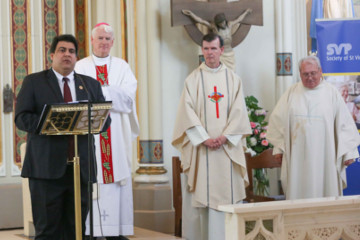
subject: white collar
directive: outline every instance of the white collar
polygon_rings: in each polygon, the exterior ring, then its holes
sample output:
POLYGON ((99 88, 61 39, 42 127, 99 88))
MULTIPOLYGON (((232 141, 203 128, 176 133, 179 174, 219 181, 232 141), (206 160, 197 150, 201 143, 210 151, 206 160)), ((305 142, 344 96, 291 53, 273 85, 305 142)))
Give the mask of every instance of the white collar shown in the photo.
POLYGON ((56 71, 52 68, 51 68, 59 81, 62 82, 62 79, 66 77, 67 78, 68 78, 70 82, 72 82, 74 78, 74 71, 72 71, 69 75, 65 76, 62 75, 56 71))
POLYGON ((98 66, 105 65, 105 64, 109 65, 111 61, 111 56, 109 55, 106 57, 102 58, 98 57, 93 54, 92 53, 92 58, 96 66, 98 66))
POLYGON ((205 69, 210 72, 215 73, 219 71, 222 67, 223 66, 221 62, 220 65, 216 68, 210 68, 209 65, 208 67, 204 61, 204 63, 205 69))

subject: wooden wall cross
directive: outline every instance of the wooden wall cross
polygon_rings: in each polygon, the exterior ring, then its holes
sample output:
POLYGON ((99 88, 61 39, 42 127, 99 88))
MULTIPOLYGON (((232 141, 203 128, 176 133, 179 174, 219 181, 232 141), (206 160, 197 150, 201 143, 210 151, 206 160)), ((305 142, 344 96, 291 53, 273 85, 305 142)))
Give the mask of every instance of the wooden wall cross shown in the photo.
POLYGON ((209 0, 209 2, 205 2, 193 0, 171 0, 171 22, 172 26, 179 26, 183 25, 194 42, 201 46, 203 34, 197 27, 192 19, 182 13, 182 10, 190 10, 199 17, 209 22, 213 22, 216 14, 221 13, 225 14, 227 21, 231 21, 239 17, 239 15, 246 11, 246 9, 251 9, 252 13, 245 17, 236 31, 233 33, 231 47, 235 47, 245 39, 252 25, 263 26, 262 0, 240 0, 232 2, 226 2, 226 0, 209 0))

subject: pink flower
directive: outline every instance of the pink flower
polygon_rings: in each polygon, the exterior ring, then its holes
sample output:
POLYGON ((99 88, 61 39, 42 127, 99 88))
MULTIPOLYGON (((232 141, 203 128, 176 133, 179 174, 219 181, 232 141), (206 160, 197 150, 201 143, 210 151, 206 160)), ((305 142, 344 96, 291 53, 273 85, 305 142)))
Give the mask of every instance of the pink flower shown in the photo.
POLYGON ((262 132, 260 135, 260 138, 263 138, 261 139, 266 138, 266 132, 262 132))
POLYGON ((250 122, 251 128, 255 128, 256 127, 256 123, 252 122, 250 122))
POLYGON ((266 140, 262 140, 261 143, 263 146, 268 146, 269 142, 266 140))
POLYGON ((254 129, 254 134, 257 135, 258 133, 258 129, 254 129))

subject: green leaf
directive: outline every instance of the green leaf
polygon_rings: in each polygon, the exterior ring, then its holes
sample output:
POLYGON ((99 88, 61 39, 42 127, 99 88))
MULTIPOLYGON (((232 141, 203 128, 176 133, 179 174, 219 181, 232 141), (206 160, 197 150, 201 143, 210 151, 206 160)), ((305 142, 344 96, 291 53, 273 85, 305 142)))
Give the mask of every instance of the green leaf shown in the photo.
POLYGON ((110 169, 109 162, 104 162, 103 164, 104 168, 106 168, 109 172, 110 169))
POLYGON ((102 131, 101 136, 107 140, 108 138, 108 133, 107 132, 103 132, 102 131))

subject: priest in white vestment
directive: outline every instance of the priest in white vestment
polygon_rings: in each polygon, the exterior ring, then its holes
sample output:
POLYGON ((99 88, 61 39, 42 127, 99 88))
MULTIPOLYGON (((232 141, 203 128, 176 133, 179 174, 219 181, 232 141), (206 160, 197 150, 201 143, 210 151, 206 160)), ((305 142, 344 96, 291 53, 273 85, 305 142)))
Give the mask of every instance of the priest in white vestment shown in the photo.
MULTIPOLYGON (((76 72, 90 76, 98 80, 102 85, 102 91, 107 101, 112 101, 112 108, 110 112, 112 123, 109 130, 106 134, 96 135, 95 138, 97 169, 97 191, 94 191, 93 211, 94 213, 94 236, 104 236, 108 239, 127 239, 122 235, 133 235, 134 231, 133 226, 133 203, 131 169, 132 155, 132 141, 139 135, 139 128, 136 113, 136 105, 135 100, 136 96, 137 82, 128 64, 122 59, 109 55, 114 39, 112 27, 105 23, 98 23, 92 31, 91 41, 93 49, 92 55, 77 62, 75 68, 76 72)), ((86 233, 89 236, 89 217, 87 220, 86 233)))
POLYGON ((282 161, 281 176, 282 186, 287 199, 296 199, 341 196, 344 188, 346 188, 346 173, 345 168, 359 156, 357 147, 360 143, 359 135, 353 119, 339 91, 331 84, 322 79, 322 72, 319 60, 316 56, 309 56, 299 61, 299 66, 301 81, 290 87, 279 100, 270 117, 268 129, 267 138, 274 146, 273 154, 278 161, 282 161))
POLYGON ((240 78, 231 70, 219 61, 220 57, 224 50, 222 38, 213 33, 204 36, 202 43, 202 51, 204 55, 205 61, 187 77, 180 101, 175 126, 172 144, 181 152, 181 161, 186 181, 182 189, 183 195, 182 236, 189 240, 214 239, 225 239, 225 214, 217 210, 219 205, 228 204, 234 204, 242 201, 246 197, 245 188, 248 184, 248 179, 244 154, 241 139, 251 133, 251 129, 244 100, 242 85, 240 78))

